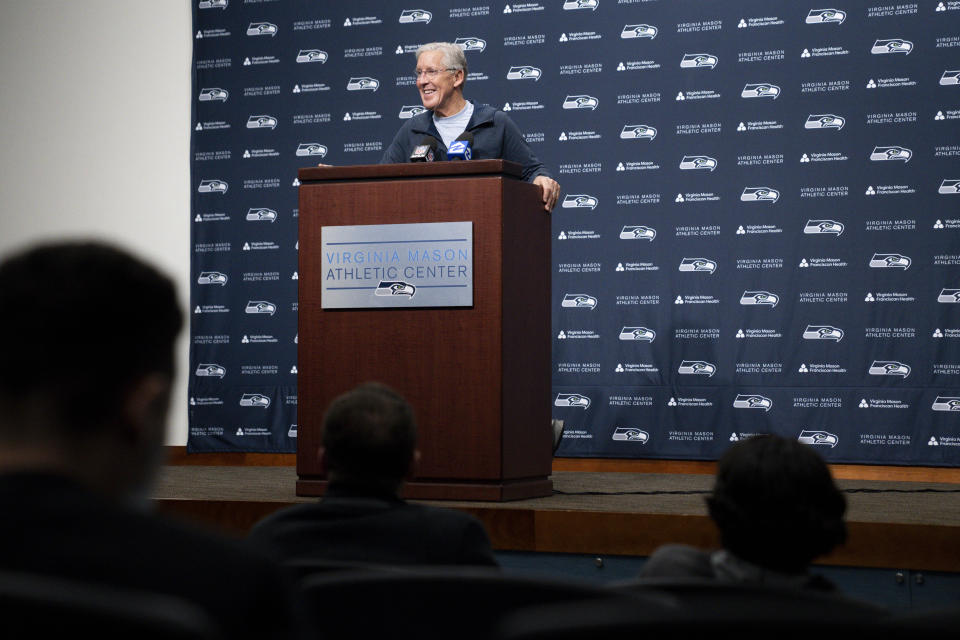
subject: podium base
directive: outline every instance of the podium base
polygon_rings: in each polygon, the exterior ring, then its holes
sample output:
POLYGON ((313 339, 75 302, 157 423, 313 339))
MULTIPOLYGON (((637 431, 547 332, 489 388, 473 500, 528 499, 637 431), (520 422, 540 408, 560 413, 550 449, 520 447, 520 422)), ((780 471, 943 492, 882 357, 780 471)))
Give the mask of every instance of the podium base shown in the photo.
MULTIPOLYGON (((482 481, 467 482, 452 480, 444 480, 432 481, 420 479, 406 483, 402 495, 405 499, 501 502, 550 496, 553 494, 553 484, 549 477, 484 482, 482 481)), ((296 482, 296 496, 321 496, 326 492, 327 480, 301 478, 296 482)))

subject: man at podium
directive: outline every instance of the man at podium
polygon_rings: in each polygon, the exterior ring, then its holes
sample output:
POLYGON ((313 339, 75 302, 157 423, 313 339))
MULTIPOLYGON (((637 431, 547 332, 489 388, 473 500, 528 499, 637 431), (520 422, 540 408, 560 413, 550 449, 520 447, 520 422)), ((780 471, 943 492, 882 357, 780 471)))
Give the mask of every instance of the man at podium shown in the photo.
POLYGON ((434 42, 422 46, 417 50, 416 83, 425 111, 411 118, 402 126, 381 159, 381 164, 409 162, 418 149, 425 147, 448 154, 448 159, 455 157, 466 159, 502 159, 523 165, 523 180, 540 185, 545 210, 551 211, 558 198, 560 186, 549 174, 528 146, 516 124, 504 113, 487 104, 480 104, 464 98, 463 91, 467 73, 467 62, 462 48, 452 43, 434 42), (464 149, 469 149, 469 155, 464 155, 464 149))

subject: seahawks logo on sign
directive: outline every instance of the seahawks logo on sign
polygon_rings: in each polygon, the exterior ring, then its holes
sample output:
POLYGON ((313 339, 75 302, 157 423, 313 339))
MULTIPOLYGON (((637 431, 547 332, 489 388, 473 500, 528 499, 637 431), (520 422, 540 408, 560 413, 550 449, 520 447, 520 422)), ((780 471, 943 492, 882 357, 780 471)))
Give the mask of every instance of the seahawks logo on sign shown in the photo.
POLYGON ((701 361, 683 360, 679 366, 678 370, 678 374, 685 375, 704 375, 711 377, 716 373, 717 369, 716 365, 705 361, 701 361))
POLYGON ((876 146, 870 156, 870 161, 899 161, 908 162, 912 157, 912 150, 898 146, 876 146))
POLYGON ((913 50, 914 46, 912 42, 902 39, 897 38, 893 39, 877 39, 871 49, 871 54, 896 54, 901 53, 907 55, 913 50))
POLYGON ((656 138, 657 134, 657 129, 651 126, 642 124, 632 125, 628 124, 623 127, 619 137, 622 139, 639 139, 652 140, 656 138))
POLYGON ((221 101, 225 102, 229 96, 229 92, 220 88, 203 88, 198 97, 199 101, 221 101))
POLYGON ((845 124, 845 120, 843 117, 831 114, 810 114, 807 119, 804 125, 806 129, 834 129, 841 130, 845 124))
POLYGON ((804 234, 833 234, 838 236, 842 234, 845 228, 843 224, 837 221, 825 220, 808 220, 804 228, 804 234))
POLYGON ((681 161, 679 167, 682 170, 699 170, 704 169, 712 172, 717 166, 717 160, 708 156, 684 156, 681 161))
POLYGON ((624 441, 637 442, 641 444, 646 444, 650 437, 648 432, 637 428, 625 427, 617 427, 612 435, 612 440, 619 441, 624 441))
POLYGON ((933 411, 954 412, 960 412, 960 397, 949 397, 937 396, 931 407, 933 411))
POLYGON ((870 366, 868 371, 869 375, 884 376, 899 376, 905 379, 911 372, 911 367, 903 363, 896 361, 883 361, 875 360, 870 366))
POLYGON ((226 373, 226 368, 218 364, 210 363, 206 364, 200 363, 194 374, 199 377, 214 377, 223 378, 226 373))
POLYGON ((370 77, 351 77, 348 82, 346 89, 349 91, 368 90, 377 91, 380 84, 378 80, 370 77))
POLYGON ((808 14, 805 21, 808 24, 832 23, 837 24, 843 24, 847 15, 845 11, 834 9, 812 9, 808 14))
POLYGON ((714 273, 718 266, 717 262, 706 258, 683 258, 678 268, 679 272, 699 272, 714 273))
POLYGON ((243 394, 239 402, 240 406, 248 407, 267 408, 269 407, 271 402, 269 398, 261 394, 254 393, 250 394, 243 394))
POLYGON ((944 179, 938 189, 938 193, 946 195, 956 194, 960 194, 960 179, 944 179))
POLYGON ((635 341, 652 343, 656 336, 656 332, 645 327, 640 326, 636 327, 623 327, 619 335, 619 339, 623 341, 635 341))
POLYGON ((637 24, 635 25, 625 25, 620 36, 622 39, 645 38, 654 39, 658 33, 657 27, 646 24, 637 24))
POLYGON ((585 194, 568 194, 565 197, 561 205, 562 208, 586 208, 595 209, 598 204, 598 199, 592 196, 585 194))
POLYGON ((779 200, 780 192, 774 189, 767 187, 746 187, 743 191, 739 200, 746 202, 758 201, 775 203, 779 200))
POLYGON ((301 49, 296 58, 296 63, 312 63, 314 62, 325 63, 328 58, 327 52, 317 49, 307 49, 305 50, 301 49))
POLYGON ((208 285, 212 284, 216 285, 225 286, 228 279, 227 275, 220 272, 212 271, 200 272, 197 283, 201 285, 208 285))
POLYGON ((428 11, 419 9, 415 9, 413 10, 403 10, 399 18, 399 23, 422 23, 427 24, 431 22, 432 18, 432 13, 428 11))
POLYGON ((598 302, 598 298, 585 294, 565 294, 561 304, 562 307, 569 308, 586 308, 591 310, 597 307, 598 302))
POLYGON ((779 301, 779 296, 770 292, 764 291, 744 291, 740 300, 740 305, 749 306, 759 305, 766 306, 775 307, 779 301))
POLYGON ((481 52, 485 50, 487 44, 486 41, 480 38, 472 37, 468 37, 464 38, 457 38, 454 43, 459 46, 465 51, 472 51, 481 52))
POLYGON ((576 393, 559 393, 555 399, 554 406, 559 407, 573 407, 585 409, 589 408, 591 402, 590 398, 584 395, 576 393))
POLYGON ((266 128, 275 129, 278 123, 277 118, 269 115, 250 115, 246 124, 246 128, 257 129, 266 128))
POLYGON ((401 119, 408 119, 416 116, 426 111, 426 108, 421 105, 404 105, 401 109, 398 117, 401 119))
POLYGON ((416 289, 414 285, 401 281, 380 281, 374 293, 378 296, 408 296, 411 298, 415 295, 416 289))
POLYGON ((531 79, 538 81, 542 74, 541 69, 532 66, 525 65, 521 66, 511 66, 506 76, 508 80, 522 80, 531 79))
POLYGON ((218 193, 222 194, 228 192, 228 184, 224 181, 216 179, 209 180, 202 180, 198 186, 198 193, 218 193))
POLYGON ((258 23, 250 23, 247 29, 246 34, 249 36, 268 36, 272 37, 276 35, 278 31, 277 25, 267 22, 260 22, 258 23))
POLYGON ((717 56, 705 53, 698 53, 696 54, 684 54, 681 61, 680 66, 682 68, 714 68, 719 60, 717 56))
POLYGON ((898 254, 887 254, 875 253, 868 264, 872 268, 900 268, 906 270, 911 266, 912 260, 906 256, 898 254))
POLYGON ((779 86, 767 83, 748 84, 744 86, 740 96, 745 99, 760 98, 769 98, 776 99, 782 91, 779 86))
POLYGON ((326 146, 318 143, 300 143, 295 153, 296 156, 313 156, 326 157, 328 150, 326 146))
POLYGON ((759 409, 768 412, 772 407, 772 400, 764 396, 756 394, 738 394, 735 399, 733 405, 734 408, 749 409, 759 409))
POLYGON ((637 225, 639 226, 624 226, 619 235, 619 239, 639 239, 651 241, 655 239, 657 234, 656 230, 647 226, 637 225))
POLYGON ((820 430, 802 430, 798 438, 798 441, 805 444, 834 447, 838 444, 838 437, 834 434, 820 430))
POLYGON ((249 208, 246 217, 246 221, 261 221, 274 222, 277 218, 277 211, 267 208, 249 208))
POLYGON ((812 340, 832 340, 839 342, 845 335, 842 329, 826 325, 808 325, 801 336, 805 339, 812 340))

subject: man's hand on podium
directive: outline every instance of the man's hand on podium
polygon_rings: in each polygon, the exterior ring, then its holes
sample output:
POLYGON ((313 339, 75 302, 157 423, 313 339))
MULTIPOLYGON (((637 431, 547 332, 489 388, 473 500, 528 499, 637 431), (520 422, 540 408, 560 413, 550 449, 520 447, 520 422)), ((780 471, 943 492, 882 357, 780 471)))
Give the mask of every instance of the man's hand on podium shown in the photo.
POLYGON ((546 176, 541 175, 534 179, 533 183, 540 186, 542 190, 542 197, 544 204, 544 210, 551 212, 556 203, 560 192, 560 185, 554 180, 546 176))

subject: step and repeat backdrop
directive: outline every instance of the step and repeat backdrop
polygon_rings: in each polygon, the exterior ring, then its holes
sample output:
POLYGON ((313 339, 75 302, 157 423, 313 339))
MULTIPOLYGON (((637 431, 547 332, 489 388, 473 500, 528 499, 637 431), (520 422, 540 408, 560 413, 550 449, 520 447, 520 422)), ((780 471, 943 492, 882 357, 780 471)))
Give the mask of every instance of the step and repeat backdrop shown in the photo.
POLYGON ((297 427, 297 168, 320 162, 339 165, 376 163, 404 120, 420 112, 412 53, 426 41, 452 41, 464 47, 470 67, 464 95, 507 111, 564 189, 553 223, 553 397, 546 399, 566 428, 558 456, 714 459, 732 442, 755 433, 777 432, 811 444, 832 462, 960 465, 960 0, 902 3, 643 0, 545 0, 513 3, 474 1, 420 3, 194 0, 192 182, 192 311, 189 451, 295 451, 297 427))

